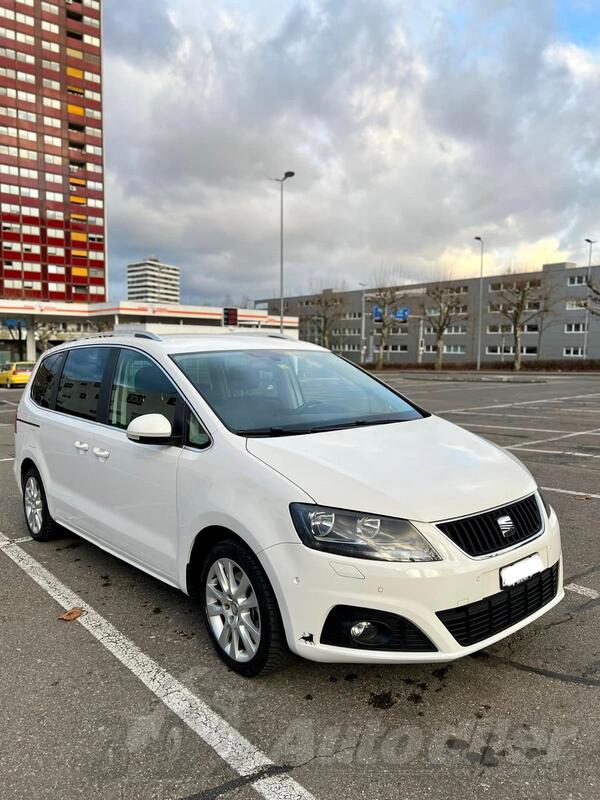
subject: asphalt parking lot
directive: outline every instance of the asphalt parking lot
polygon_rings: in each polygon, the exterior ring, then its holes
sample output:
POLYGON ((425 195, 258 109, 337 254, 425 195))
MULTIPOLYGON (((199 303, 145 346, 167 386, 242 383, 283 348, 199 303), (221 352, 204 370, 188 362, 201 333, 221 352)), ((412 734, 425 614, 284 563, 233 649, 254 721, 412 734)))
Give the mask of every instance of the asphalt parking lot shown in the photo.
POLYGON ((13 474, 13 421, 19 390, 0 390, 0 702, 1 717, 0 798, 169 798, 185 800, 204 798, 456 798, 594 798, 600 781, 599 736, 600 662, 600 376, 551 376, 541 383, 444 382, 390 374, 386 378, 421 405, 511 450, 527 464, 558 514, 562 525, 566 600, 531 626, 475 657, 445 665, 376 667, 324 665, 294 659, 284 672, 249 682, 227 671, 214 654, 203 628, 199 607, 184 596, 72 535, 42 545, 28 540, 13 474), (81 600, 89 612, 77 622, 58 621, 58 615, 81 600))

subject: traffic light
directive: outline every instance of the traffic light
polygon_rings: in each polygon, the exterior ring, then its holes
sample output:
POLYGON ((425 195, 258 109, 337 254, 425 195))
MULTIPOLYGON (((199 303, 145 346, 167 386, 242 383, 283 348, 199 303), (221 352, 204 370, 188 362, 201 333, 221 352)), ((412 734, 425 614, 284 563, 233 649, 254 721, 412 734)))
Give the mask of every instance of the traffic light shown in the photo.
POLYGON ((223 309, 223 325, 226 327, 233 327, 237 326, 238 322, 238 310, 239 309, 235 308, 228 307, 223 309))

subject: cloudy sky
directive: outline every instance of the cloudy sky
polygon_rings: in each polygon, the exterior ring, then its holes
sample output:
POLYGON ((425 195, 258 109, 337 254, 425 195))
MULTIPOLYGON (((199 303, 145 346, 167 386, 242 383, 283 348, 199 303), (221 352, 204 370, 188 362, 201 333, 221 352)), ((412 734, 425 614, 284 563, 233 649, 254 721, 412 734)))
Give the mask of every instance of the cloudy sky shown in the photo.
POLYGON ((286 285, 291 294, 317 287, 369 283, 383 264, 410 280, 476 273, 479 255, 475 234, 486 241, 486 270, 492 273, 509 266, 533 268, 548 260, 586 261, 585 237, 600 238, 600 0, 171 0, 104 0, 105 108, 108 224, 112 299, 125 297, 125 263, 153 254, 182 268, 184 302, 217 302, 277 295, 279 262, 279 188, 271 179, 293 169, 297 176, 286 183, 286 285))

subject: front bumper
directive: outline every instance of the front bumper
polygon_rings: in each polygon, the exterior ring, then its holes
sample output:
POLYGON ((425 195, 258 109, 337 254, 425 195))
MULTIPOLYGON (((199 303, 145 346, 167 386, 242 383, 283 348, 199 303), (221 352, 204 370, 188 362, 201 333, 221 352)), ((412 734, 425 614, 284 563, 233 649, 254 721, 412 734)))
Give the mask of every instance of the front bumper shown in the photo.
POLYGON ((394 563, 342 557, 309 549, 300 543, 279 544, 262 551, 259 556, 277 595, 290 650, 313 661, 347 663, 427 663, 454 660, 493 644, 532 622, 560 602, 564 595, 559 523, 553 511, 549 519, 544 513, 544 532, 534 540, 490 558, 473 559, 463 553, 432 525, 421 523, 416 525, 443 556, 443 561, 423 563, 394 563), (533 614, 493 636, 466 647, 460 645, 437 616, 436 612, 467 605, 500 592, 499 569, 538 552, 545 569, 559 562, 558 589, 553 599, 533 614), (436 647, 436 652, 407 652, 359 649, 320 644, 320 636, 324 623, 331 609, 338 605, 355 606, 389 612, 406 618, 420 629, 436 647))

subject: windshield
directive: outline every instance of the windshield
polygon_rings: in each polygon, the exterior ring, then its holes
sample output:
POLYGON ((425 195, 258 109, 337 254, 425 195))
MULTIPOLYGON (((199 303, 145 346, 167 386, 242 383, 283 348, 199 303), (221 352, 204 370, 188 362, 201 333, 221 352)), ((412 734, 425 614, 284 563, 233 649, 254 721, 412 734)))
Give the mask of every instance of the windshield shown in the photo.
POLYGON ((244 436, 273 436, 315 432, 340 428, 397 422, 422 418, 422 414, 392 390, 351 364, 329 352, 319 351, 256 349, 252 350, 191 353, 172 355, 173 359, 213 410, 230 430, 244 436))
POLYGON ((31 372, 36 363, 33 362, 19 362, 15 364, 15 370, 18 372, 31 372))

